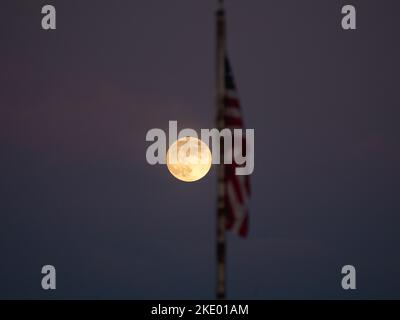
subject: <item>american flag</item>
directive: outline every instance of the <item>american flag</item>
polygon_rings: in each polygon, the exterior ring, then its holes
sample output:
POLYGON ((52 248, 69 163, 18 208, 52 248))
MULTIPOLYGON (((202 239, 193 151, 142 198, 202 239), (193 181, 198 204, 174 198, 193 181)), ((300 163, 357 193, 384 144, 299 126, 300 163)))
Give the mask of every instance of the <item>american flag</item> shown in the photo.
MULTIPOLYGON (((251 193, 250 186, 250 177, 247 175, 235 175, 235 168, 238 166, 233 159, 233 164, 225 164, 225 172, 224 176, 225 190, 226 222, 226 229, 235 233, 242 237, 246 237, 248 233, 249 223, 248 201, 251 193)), ((244 125, 242 113, 232 70, 228 58, 225 58, 225 94, 224 119, 225 127, 231 129, 244 129, 244 125)), ((245 136, 243 133, 243 141, 242 152, 245 152, 245 136)))

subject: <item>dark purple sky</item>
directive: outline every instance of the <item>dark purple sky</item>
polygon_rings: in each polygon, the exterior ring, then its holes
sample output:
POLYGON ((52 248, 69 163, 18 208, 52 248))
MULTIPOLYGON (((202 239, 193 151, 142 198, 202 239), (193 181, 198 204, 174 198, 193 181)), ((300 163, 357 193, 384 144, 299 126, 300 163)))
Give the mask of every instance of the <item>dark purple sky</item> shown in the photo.
MULTIPOLYGON (((177 120, 181 128, 209 128, 214 126, 214 1, 154 0, 17 1, 1 0, 0 8, 0 298, 120 298, 133 299, 214 298, 215 171, 197 183, 183 184, 174 179, 163 166, 150 167, 145 160, 147 129, 168 128, 168 120, 177 120), (57 6, 57 31, 47 33, 41 29, 41 7, 48 3, 57 6), (41 289, 41 266, 52 263, 57 268, 57 291, 48 293, 41 289)), ((351 0, 357 9, 357 31, 342 31, 340 8, 349 1, 289 0, 229 0, 228 5, 228 47, 240 93, 246 124, 256 132, 250 236, 247 241, 228 236, 228 297, 245 299, 304 298, 400 298, 399 214, 400 208, 400 84, 399 1, 351 0), (341 289, 341 266, 352 263, 357 269, 357 292, 347 292, 341 289)))

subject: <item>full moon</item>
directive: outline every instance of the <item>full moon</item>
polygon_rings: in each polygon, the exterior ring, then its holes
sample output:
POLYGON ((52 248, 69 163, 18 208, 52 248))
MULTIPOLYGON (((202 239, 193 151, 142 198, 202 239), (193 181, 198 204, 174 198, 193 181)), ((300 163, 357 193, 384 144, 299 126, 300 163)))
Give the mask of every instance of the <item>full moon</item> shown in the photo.
POLYGON ((202 141, 193 137, 185 137, 178 140, 171 145, 167 153, 166 161, 168 169, 173 176, 181 181, 192 182, 199 180, 205 176, 210 170, 212 162, 212 156, 209 147, 202 141))

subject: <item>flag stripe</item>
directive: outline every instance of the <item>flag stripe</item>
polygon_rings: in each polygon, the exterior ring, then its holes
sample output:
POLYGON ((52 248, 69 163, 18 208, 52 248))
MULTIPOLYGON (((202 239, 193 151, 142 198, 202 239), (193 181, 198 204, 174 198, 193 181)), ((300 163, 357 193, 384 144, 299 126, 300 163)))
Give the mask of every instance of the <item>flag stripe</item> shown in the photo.
MULTIPOLYGON (((227 211, 226 228, 242 237, 246 237, 248 233, 249 214, 248 213, 248 203, 250 195, 250 181, 249 176, 242 176, 236 175, 235 170, 239 166, 233 159, 233 163, 229 165, 225 165, 225 185, 226 187, 225 200, 227 211)), ((244 124, 240 104, 232 71, 230 64, 226 57, 225 69, 226 71, 225 80, 226 92, 224 114, 224 119, 226 128, 235 129, 235 128, 244 129, 244 124)), ((245 138, 243 138, 242 154, 245 149, 245 138)))

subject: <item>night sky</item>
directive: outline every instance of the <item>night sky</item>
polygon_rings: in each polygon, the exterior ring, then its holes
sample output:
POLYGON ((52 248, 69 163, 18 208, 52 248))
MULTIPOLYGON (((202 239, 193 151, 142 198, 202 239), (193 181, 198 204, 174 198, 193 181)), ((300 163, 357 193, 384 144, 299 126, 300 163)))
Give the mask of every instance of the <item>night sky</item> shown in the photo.
MULTIPOLYGON (((213 299, 215 294, 216 167, 201 181, 189 184, 177 181, 164 166, 149 166, 146 161, 146 132, 153 128, 168 129, 168 120, 177 120, 180 128, 213 128, 215 115, 215 1, 155 0, 74 0, 64 1, 0 0, 0 299, 213 299), (48 263, 57 268, 57 290, 45 292, 41 287, 41 267, 48 263), (57 8, 57 31, 41 30, 41 7, 50 3, 57 8)), ((246 241, 228 234, 228 299, 307 299, 400 298, 400 89, 400 4, 398 0, 324 0, 228 0, 227 5, 228 49, 240 95, 247 127, 255 129, 255 170, 251 178, 253 192, 250 216, 250 235, 246 241), (351 3, 357 7, 357 31, 344 31, 341 27, 341 7, 351 3), (357 291, 344 291, 341 287, 341 268, 348 263, 357 268, 357 291)))

